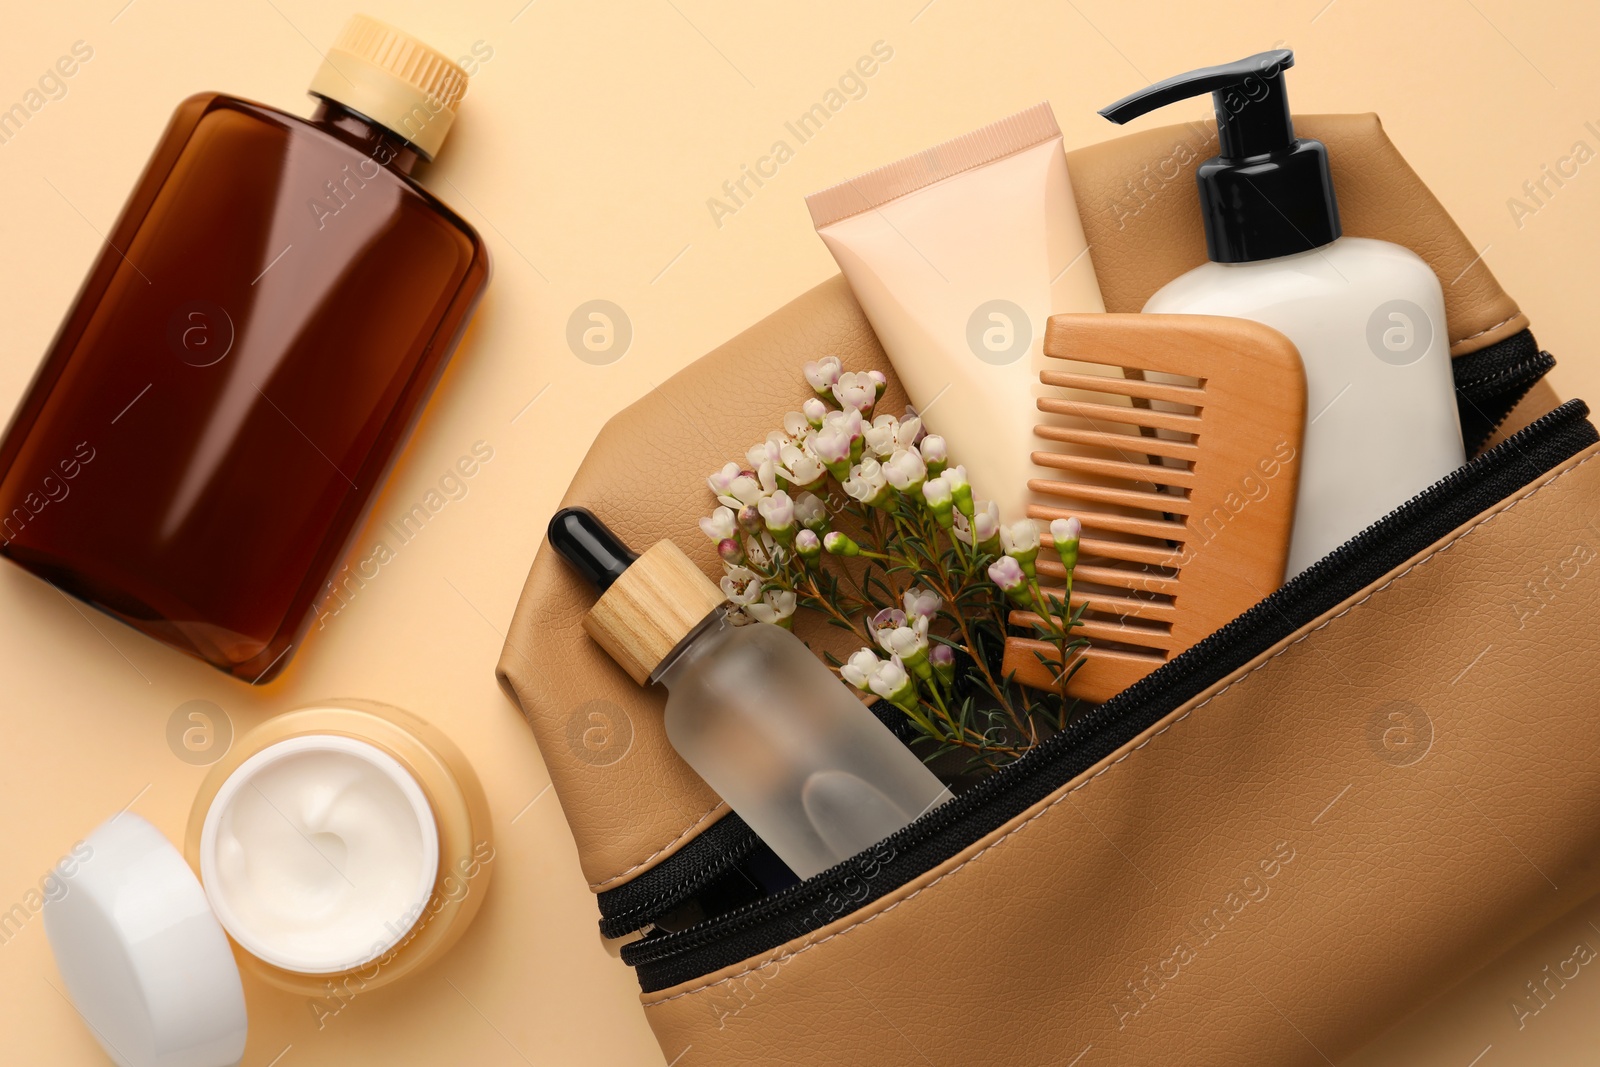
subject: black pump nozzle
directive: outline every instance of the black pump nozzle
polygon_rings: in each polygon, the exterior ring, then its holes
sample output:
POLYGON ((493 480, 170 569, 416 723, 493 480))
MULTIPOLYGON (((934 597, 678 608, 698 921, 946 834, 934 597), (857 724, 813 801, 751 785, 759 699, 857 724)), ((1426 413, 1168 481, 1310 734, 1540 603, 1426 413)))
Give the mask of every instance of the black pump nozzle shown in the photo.
POLYGON ((1234 161, 1285 150, 1293 146, 1295 139, 1281 72, 1294 65, 1293 51, 1275 49, 1233 63, 1198 69, 1153 84, 1097 112, 1114 123, 1121 124, 1155 109, 1208 92, 1212 94, 1221 145, 1220 156, 1234 161))
POLYGON ((604 593, 638 557, 624 542, 589 510, 579 507, 568 507, 557 512, 550 521, 547 532, 547 539, 561 557, 571 565, 599 592, 604 593))
POLYGON ((1262 53, 1228 64, 1200 69, 1155 83, 1099 111, 1102 116, 1119 125, 1168 104, 1210 92, 1218 128, 1219 154, 1201 164, 1196 175, 1211 260, 1227 263, 1254 261, 1307 251, 1337 239, 1342 234, 1325 146, 1319 141, 1295 138, 1282 72, 1294 65, 1293 51, 1281 49, 1262 53))

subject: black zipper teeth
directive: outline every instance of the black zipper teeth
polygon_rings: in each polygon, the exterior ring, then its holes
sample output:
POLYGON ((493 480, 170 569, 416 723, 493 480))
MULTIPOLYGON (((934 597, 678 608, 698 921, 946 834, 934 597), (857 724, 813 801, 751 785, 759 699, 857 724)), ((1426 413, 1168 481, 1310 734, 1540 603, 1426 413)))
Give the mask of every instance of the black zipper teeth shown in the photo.
POLYGON ((653 935, 623 947, 622 959, 636 968, 643 992, 652 992, 685 982, 765 952, 856 910, 916 878, 1058 789, 1193 697, 1301 627, 1373 583, 1422 550, 1598 440, 1583 402, 1575 399, 1555 409, 1397 509, 1222 628, 1017 761, 858 856, 779 893, 677 933, 653 935))
POLYGON ((1458 390, 1475 402, 1492 404, 1493 414, 1484 413, 1492 423, 1491 430, 1496 429, 1527 394, 1555 365, 1555 358, 1549 352, 1539 351, 1510 365, 1499 368, 1482 378, 1462 384, 1458 390))
POLYGON ((1519 356, 1514 361, 1491 368, 1480 376, 1461 382, 1457 388, 1478 395, 1485 395, 1484 390, 1497 390, 1508 384, 1519 385, 1529 377, 1536 374, 1540 377, 1554 366, 1554 358, 1550 353, 1541 350, 1525 356, 1519 356))
POLYGON ((1555 364, 1554 357, 1539 348, 1530 330, 1525 329, 1480 351, 1457 357, 1453 362, 1463 434, 1469 453, 1477 451, 1518 404, 1555 364))
POLYGON ((668 914, 676 907, 708 887, 756 847, 758 839, 753 835, 739 847, 714 853, 688 877, 665 887, 634 905, 603 915, 599 923, 601 935, 606 938, 618 938, 645 928, 668 914))
POLYGON ((759 839, 737 815, 729 813, 693 839, 676 855, 637 878, 599 894, 597 899, 601 910, 600 930, 603 937, 614 938, 642 929, 708 886, 757 847, 759 839))

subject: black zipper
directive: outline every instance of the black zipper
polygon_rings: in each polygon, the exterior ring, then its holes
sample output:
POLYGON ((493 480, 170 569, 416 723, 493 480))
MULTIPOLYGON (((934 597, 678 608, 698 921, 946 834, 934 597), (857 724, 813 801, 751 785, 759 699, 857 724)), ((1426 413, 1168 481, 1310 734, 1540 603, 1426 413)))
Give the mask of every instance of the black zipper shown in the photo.
POLYGON ((1538 381, 1556 364, 1552 355, 1539 349, 1530 331, 1525 329, 1479 351, 1456 357, 1452 362, 1463 438, 1469 455, 1476 452, 1538 381))
POLYGON ((738 815, 729 813, 707 828, 678 852, 638 877, 599 894, 597 898, 601 913, 600 930, 603 937, 616 938, 640 929, 656 921, 724 875, 760 845, 759 839, 738 815))
POLYGON ((853 859, 771 896, 675 933, 658 933, 622 947, 622 959, 636 968, 643 991, 651 992, 689 981, 768 951, 866 905, 923 874, 1065 785, 1193 697, 1428 547, 1600 439, 1587 420, 1588 406, 1574 399, 1551 412, 1407 502, 1228 624, 1022 758, 853 859))

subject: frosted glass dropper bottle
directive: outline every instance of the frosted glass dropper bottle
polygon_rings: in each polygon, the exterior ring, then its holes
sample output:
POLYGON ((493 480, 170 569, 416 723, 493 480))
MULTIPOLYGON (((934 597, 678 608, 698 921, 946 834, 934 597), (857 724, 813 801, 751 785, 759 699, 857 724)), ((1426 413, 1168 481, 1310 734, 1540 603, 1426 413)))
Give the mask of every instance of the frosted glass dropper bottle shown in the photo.
POLYGON ((641 685, 659 681, 669 691, 663 719, 668 738, 680 755, 797 875, 810 878, 878 842, 951 796, 941 782, 790 631, 771 624, 731 625, 721 591, 670 541, 661 541, 637 556, 588 510, 569 507, 557 513, 549 525, 549 543, 602 594, 584 620, 585 630, 641 685))
POLYGON ((1196 176, 1210 261, 1168 283, 1148 300, 1143 312, 1242 317, 1276 328, 1296 344, 1303 361, 1307 380, 1307 414, 1298 500, 1287 568, 1291 577, 1465 462, 1450 356, 1442 288, 1431 267, 1411 250, 1385 241, 1343 236, 1326 149, 1320 141, 1295 137, 1283 76, 1295 60, 1291 50, 1276 50, 1157 82, 1099 112, 1119 124, 1170 103, 1210 92, 1218 125, 1219 154, 1199 165, 1196 176))

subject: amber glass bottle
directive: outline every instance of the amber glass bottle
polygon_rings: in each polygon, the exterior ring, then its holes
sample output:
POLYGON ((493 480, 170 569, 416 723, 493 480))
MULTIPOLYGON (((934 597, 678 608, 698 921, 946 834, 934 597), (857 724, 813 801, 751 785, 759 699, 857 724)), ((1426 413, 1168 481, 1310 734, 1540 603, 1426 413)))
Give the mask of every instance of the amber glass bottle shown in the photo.
POLYGON ((313 605, 455 346, 490 274, 486 247, 472 227, 413 180, 411 170, 438 150, 467 82, 465 72, 437 52, 379 22, 358 16, 348 25, 311 84, 316 110, 309 120, 218 93, 193 96, 179 106, 75 301, 0 445, 0 552, 66 592, 245 681, 264 682, 281 669, 309 621, 313 605))

